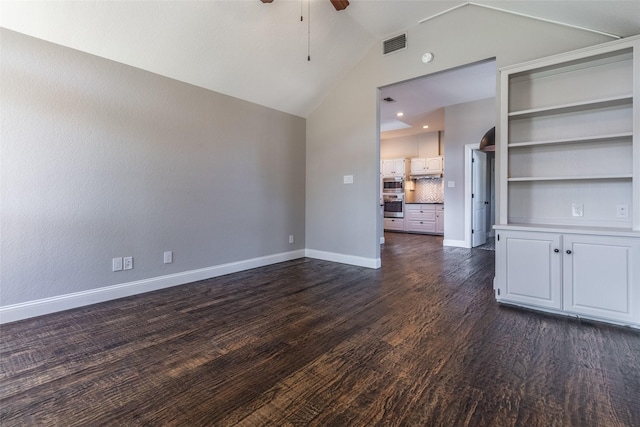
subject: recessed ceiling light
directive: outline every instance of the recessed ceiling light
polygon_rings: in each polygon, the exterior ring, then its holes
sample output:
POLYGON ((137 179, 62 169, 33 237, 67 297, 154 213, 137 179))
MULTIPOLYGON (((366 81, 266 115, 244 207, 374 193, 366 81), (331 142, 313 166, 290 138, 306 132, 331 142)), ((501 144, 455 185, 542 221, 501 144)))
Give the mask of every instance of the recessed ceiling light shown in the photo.
POLYGON ((403 112, 398 112, 397 115, 397 117, 402 117, 404 115, 403 112))
POLYGON ((424 129, 426 129, 430 127, 428 125, 424 125, 423 128, 424 129))

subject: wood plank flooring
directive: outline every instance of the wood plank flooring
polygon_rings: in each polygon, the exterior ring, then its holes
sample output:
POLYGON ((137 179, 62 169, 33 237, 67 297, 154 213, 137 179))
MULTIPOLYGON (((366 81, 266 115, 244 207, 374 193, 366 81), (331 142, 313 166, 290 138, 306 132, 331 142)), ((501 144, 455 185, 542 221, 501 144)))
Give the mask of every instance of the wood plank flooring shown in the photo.
POLYGON ((2 326, 0 353, 0 426, 15 426, 547 426, 640 426, 640 332, 498 306, 492 295, 493 251, 442 248, 442 237, 387 233, 382 255, 383 269, 374 270, 316 260, 303 259, 2 326))

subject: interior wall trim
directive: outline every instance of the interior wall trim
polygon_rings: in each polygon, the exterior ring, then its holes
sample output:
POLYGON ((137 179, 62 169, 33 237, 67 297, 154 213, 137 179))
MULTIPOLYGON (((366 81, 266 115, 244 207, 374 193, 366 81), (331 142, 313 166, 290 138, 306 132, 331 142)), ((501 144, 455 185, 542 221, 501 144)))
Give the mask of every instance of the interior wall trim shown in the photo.
POLYGON ((184 284, 259 267, 305 257, 305 249, 270 255, 183 272, 125 283, 79 292, 52 297, 0 307, 0 325, 16 321, 117 299, 184 284))
POLYGON ((622 37, 618 35, 605 32, 594 29, 571 24, 539 17, 533 15, 512 11, 498 7, 475 2, 465 2, 433 15, 422 19, 417 22, 420 24, 449 13, 460 8, 465 7, 470 5, 493 10, 509 14, 539 21, 576 29, 602 35, 616 39, 621 39, 622 37))
POLYGON ((466 248, 470 248, 470 247, 465 240, 456 240, 444 239, 443 242, 443 246, 454 247, 466 248))
POLYGON ((328 252, 310 249, 306 249, 306 257, 311 258, 340 263, 369 268, 373 269, 377 269, 381 267, 381 258, 369 258, 349 255, 331 252, 328 252))

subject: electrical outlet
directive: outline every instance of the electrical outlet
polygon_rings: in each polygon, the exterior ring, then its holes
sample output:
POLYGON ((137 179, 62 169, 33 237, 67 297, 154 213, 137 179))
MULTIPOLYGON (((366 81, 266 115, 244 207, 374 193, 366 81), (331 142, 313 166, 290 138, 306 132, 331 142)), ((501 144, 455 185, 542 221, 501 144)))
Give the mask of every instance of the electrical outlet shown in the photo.
POLYGON ((129 270, 133 269, 133 257, 125 257, 123 258, 124 264, 123 266, 124 270, 129 270))
POLYGON ((114 272, 123 270, 123 259, 122 257, 112 258, 112 271, 114 272))
POLYGON ((294 243, 294 235, 289 235, 289 242, 290 244, 294 243))
POLYGON ((625 205, 621 204, 616 206, 616 218, 629 218, 628 205, 625 205))
POLYGON ((572 204, 572 215, 575 217, 583 217, 584 215, 584 208, 583 204, 572 204))
POLYGON ((164 264, 167 264, 172 263, 172 251, 165 251, 164 254, 163 258, 164 264))

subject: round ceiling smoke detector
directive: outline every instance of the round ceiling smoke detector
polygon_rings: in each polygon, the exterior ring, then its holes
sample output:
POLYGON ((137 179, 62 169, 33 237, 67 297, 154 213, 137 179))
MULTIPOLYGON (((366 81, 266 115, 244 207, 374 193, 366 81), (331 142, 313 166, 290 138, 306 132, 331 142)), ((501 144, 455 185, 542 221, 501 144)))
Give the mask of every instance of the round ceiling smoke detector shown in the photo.
POLYGON ((433 60, 434 56, 432 53, 428 52, 422 56, 422 62, 426 64, 427 63, 431 62, 433 60))

